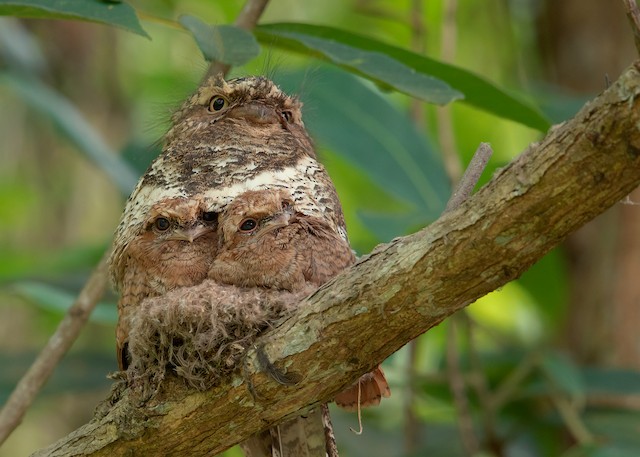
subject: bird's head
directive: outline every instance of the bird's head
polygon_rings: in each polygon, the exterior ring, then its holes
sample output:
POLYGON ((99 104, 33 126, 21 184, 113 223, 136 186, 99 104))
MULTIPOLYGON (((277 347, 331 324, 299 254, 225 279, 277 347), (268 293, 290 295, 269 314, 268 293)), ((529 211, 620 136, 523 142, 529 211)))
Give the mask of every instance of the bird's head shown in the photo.
POLYGON ((282 190, 266 189, 248 191, 235 198, 225 209, 221 216, 221 248, 228 248, 246 242, 249 238, 253 242, 270 233, 274 233, 295 221, 297 216, 290 195, 282 190))
POLYGON ((169 288, 173 286, 194 284, 202 280, 217 251, 218 214, 208 209, 203 199, 176 197, 163 200, 153 205, 140 231, 129 243, 118 258, 119 262, 115 267, 121 274, 113 274, 117 288, 126 270, 136 269, 147 272, 158 281, 169 288))
POLYGON ((315 154, 302 120, 302 104, 296 97, 290 96, 279 89, 277 85, 265 77, 257 76, 249 76, 226 81, 220 77, 213 77, 200 86, 197 92, 186 101, 173 117, 173 129, 166 135, 169 142, 174 135, 190 131, 205 131, 215 125, 228 125, 248 136, 259 136, 283 134, 289 134, 303 143, 305 152, 315 158, 315 154))

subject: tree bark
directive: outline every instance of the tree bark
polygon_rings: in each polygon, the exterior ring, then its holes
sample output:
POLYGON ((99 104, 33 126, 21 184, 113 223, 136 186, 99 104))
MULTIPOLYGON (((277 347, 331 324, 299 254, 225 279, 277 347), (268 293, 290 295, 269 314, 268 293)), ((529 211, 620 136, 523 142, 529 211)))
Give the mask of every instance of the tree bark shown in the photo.
POLYGON ((629 68, 613 86, 582 109, 575 118, 552 129, 542 142, 533 145, 493 177, 492 181, 459 207, 419 232, 376 248, 371 254, 310 296, 293 316, 261 337, 247 353, 244 365, 229 381, 204 393, 191 391, 178 379, 167 379, 157 397, 140 407, 127 389, 111 410, 46 449, 36 452, 36 456, 214 455, 257 432, 331 398, 336 393, 412 339, 480 297, 514 279, 577 228, 626 196, 640 181, 640 62, 629 68), (279 385, 260 368, 260 350, 279 369, 298 381, 294 387, 279 385))

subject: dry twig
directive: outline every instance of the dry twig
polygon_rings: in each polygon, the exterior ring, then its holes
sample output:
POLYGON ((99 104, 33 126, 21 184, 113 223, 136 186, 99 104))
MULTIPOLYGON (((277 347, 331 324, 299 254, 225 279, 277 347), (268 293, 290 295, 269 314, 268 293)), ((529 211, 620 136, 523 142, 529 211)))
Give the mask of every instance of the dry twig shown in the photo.
POLYGON ((478 182, 480 177, 486 166, 493 152, 489 143, 481 143, 476 151, 463 175, 447 203, 444 213, 450 212, 458 208, 463 202, 469 198, 478 182))

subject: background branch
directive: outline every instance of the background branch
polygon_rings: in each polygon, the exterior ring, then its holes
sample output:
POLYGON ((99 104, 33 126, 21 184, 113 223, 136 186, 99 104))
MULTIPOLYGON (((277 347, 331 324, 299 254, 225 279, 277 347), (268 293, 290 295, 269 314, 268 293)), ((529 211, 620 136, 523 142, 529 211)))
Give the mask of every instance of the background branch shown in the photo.
POLYGON ((77 338, 88 319, 97 302, 104 294, 108 283, 107 262, 109 250, 103 256, 74 303, 70 308, 58 327, 27 372, 18 383, 0 412, 0 444, 2 444, 11 433, 21 422, 27 410, 62 358, 77 338))
POLYGON ((636 0, 623 0, 624 7, 634 36, 634 41, 639 57, 640 55, 640 11, 637 5, 636 0))
POLYGON ((640 183, 640 75, 637 64, 629 68, 613 86, 582 109, 574 118, 551 130, 542 142, 535 144, 495 175, 492 181, 457 208, 419 232, 380 247, 309 297, 292 317, 261 337, 247 354, 244 376, 238 373, 227 382, 206 392, 192 392, 178 379, 168 378, 155 399, 141 408, 129 390, 124 392, 112 409, 35 456, 93 455, 97 456, 146 455, 198 456, 215 454, 259 431, 331 398, 336 393, 408 342, 476 299, 518 277, 570 233, 621 199, 640 183), (277 368, 302 380, 292 387, 279 385, 258 368, 256 348, 260 348, 277 368), (254 385, 255 398, 248 392, 247 378, 254 385))
MULTIPOLYGON (((235 25, 240 28, 247 30, 250 30, 254 28, 267 5, 269 0, 247 0, 236 20, 235 25)), ((230 65, 220 62, 215 61, 210 64, 204 77, 205 80, 212 76, 219 74, 226 75, 231 67, 230 65)))

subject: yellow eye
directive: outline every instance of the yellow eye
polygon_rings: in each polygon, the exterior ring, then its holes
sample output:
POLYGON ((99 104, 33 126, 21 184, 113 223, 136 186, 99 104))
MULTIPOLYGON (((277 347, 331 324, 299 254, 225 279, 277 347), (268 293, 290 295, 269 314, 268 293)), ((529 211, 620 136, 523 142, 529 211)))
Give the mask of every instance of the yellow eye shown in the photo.
POLYGON ((224 97, 220 96, 213 96, 209 103, 209 107, 208 108, 209 112, 214 112, 219 111, 226 107, 228 104, 227 100, 224 97))

